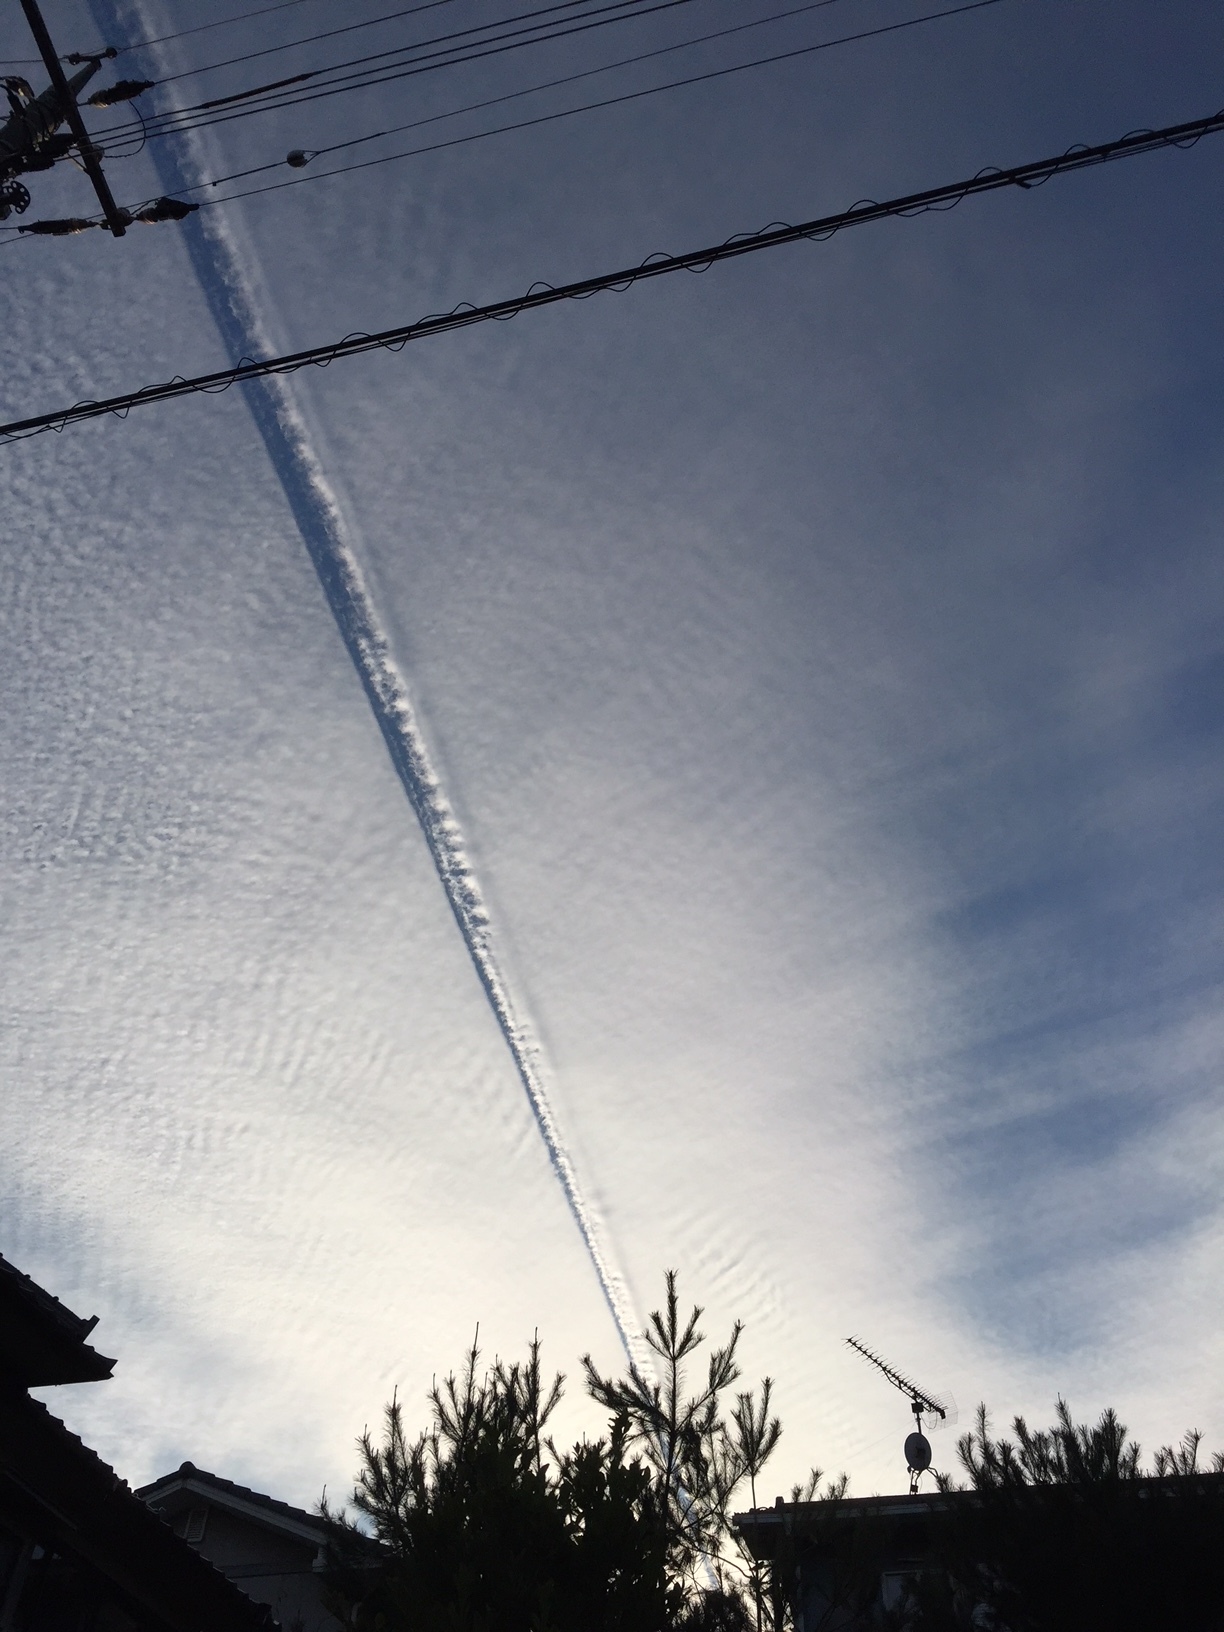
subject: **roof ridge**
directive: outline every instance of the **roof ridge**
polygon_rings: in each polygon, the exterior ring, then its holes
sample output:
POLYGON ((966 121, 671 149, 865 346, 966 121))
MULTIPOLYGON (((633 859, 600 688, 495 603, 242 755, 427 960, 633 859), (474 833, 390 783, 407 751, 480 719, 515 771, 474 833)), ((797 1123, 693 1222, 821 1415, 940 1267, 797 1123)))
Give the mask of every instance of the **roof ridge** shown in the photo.
POLYGON ((0 1255, 0 1375, 29 1387, 104 1380, 112 1375, 115 1360, 96 1351, 87 1340, 99 1318, 79 1316, 35 1280, 0 1255))
POLYGON ((0 1254, 0 1276, 7 1276, 20 1285, 21 1289, 45 1310, 71 1329, 72 1335, 84 1340, 98 1323, 98 1316, 86 1317, 79 1316, 58 1298, 0 1254))
POLYGON ((201 1468, 189 1461, 184 1461, 179 1468, 136 1490, 135 1494, 146 1502, 162 1488, 179 1478, 195 1478, 223 1491, 323 1529, 326 1523, 318 1513, 314 1513, 201 1468))

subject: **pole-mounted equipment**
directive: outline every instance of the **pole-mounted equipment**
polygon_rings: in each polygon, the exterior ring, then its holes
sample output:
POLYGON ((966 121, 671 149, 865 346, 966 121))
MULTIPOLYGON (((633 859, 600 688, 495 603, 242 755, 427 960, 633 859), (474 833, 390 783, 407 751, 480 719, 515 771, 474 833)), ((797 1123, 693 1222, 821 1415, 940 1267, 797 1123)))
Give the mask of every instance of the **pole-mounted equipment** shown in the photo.
MULTIPOLYGON (((117 206, 101 164, 104 150, 93 142, 85 126, 77 98, 105 61, 118 55, 112 46, 93 53, 74 53, 62 60, 77 68, 70 78, 65 72, 36 0, 19 0, 52 83, 38 96, 20 75, 0 78, 9 106, 9 117, 0 127, 0 222, 25 212, 31 201, 30 192, 18 178, 25 173, 49 170, 62 160, 76 156, 90 179, 102 209, 102 223, 82 217, 32 222, 17 229, 21 232, 63 237, 102 224, 116 237, 122 237, 134 222, 149 223, 181 219, 198 206, 167 198, 158 199, 134 211, 117 206)), ((154 84, 146 80, 122 80, 89 96, 88 105, 105 107, 133 99, 154 84)))

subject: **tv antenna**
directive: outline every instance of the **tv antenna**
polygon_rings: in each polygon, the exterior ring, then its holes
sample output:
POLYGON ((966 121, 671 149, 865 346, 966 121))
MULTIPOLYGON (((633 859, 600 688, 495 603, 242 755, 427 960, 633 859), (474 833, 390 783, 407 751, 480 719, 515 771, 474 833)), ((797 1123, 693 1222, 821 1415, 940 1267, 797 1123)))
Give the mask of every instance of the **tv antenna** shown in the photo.
POLYGON ((955 1421, 957 1411, 949 1396, 935 1396, 922 1389, 907 1376, 890 1365, 853 1335, 845 1341, 881 1372, 892 1385, 909 1397, 916 1427, 905 1439, 904 1449, 910 1480, 910 1495, 917 1494, 921 1473, 931 1470, 932 1448, 923 1430, 922 1417, 924 1413, 939 1420, 931 1426, 939 1426, 955 1421))

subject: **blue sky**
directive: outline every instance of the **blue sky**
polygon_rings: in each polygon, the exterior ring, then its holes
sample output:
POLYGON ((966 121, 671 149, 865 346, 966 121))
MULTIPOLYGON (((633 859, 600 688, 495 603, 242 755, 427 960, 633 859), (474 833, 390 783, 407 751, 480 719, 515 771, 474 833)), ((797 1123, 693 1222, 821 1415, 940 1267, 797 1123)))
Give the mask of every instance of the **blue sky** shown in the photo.
MULTIPOLYGON (((840 1342, 853 1330, 933 1387, 1041 1418, 1061 1390, 1083 1416, 1112 1401, 1149 1447, 1196 1425, 1220 1445, 1221 694, 1219 184, 1224 153, 1209 143, 875 227, 294 377, 292 399, 341 512, 486 898, 499 962, 541 1047, 541 1069, 586 1199, 641 1315, 673 1264, 718 1329, 743 1317, 747 1370, 775 1374, 786 1428, 775 1483, 844 1465, 859 1492, 901 1488, 905 1409, 840 1342)), ((1 587, 4 986, 2 1251, 88 1314, 117 1378, 55 1402, 135 1483, 185 1458, 307 1504, 351 1473, 352 1439, 396 1385, 410 1399, 456 1359, 478 1320, 489 1349, 516 1353, 538 1326, 556 1365, 617 1358, 617 1335, 422 841, 248 408, 232 391, 8 447, 1 587)), ((1006 0, 990 9, 574 119, 216 208, 272 345, 293 347, 566 278, 1216 109, 1221 19, 1210 5, 1006 0)), ((223 363, 226 353, 177 226, 4 248, 5 418, 223 363)), ((701 0, 593 38, 221 127, 192 159, 222 174, 774 10, 756 0, 701 0)), ((892 0, 845 0, 814 15, 607 80, 624 89, 920 13, 892 0)), ((334 9, 309 0, 265 19, 170 42, 162 73, 315 31, 334 9)), ((35 178, 37 214, 88 208, 83 177, 35 178)), ((109 166, 122 201, 159 191, 149 152, 109 166)), ((99 37, 84 4, 46 6, 65 50, 99 37)), ((203 11, 125 9, 134 31, 170 32, 203 11)), ((212 96, 253 83, 250 65, 179 83, 212 96)), ((332 59, 319 44, 268 60, 286 73, 332 59)), ((425 33, 417 20, 369 31, 379 45, 425 33)), ((466 20, 502 10, 454 0, 466 20)), ((593 1423, 574 1393, 567 1426, 593 1423)))

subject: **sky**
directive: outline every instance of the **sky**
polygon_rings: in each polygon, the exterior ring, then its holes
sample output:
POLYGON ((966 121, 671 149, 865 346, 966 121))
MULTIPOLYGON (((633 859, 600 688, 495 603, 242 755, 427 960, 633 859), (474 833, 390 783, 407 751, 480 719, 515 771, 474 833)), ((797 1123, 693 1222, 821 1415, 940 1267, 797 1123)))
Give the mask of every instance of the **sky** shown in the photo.
MULTIPOLYGON (((1149 1453, 1193 1426, 1224 1448, 1222 1025, 1224 325, 1218 298, 1224 138, 767 253, 295 375, 273 402, 386 645, 541 1097, 533 1108, 316 570, 292 483, 239 390, 150 407, 5 447, 0 554, 0 965, 0 1252, 98 1325, 115 1379, 44 1395, 134 1485, 185 1460, 306 1507, 352 1482, 355 1437, 396 1389, 411 1411, 477 1332, 486 1355, 519 1356, 535 1331, 570 1382, 559 1431, 598 1433, 578 1358, 625 1359, 589 1247, 602 1254, 631 1337, 659 1303, 668 1267, 717 1339, 739 1318, 745 1381, 773 1375, 785 1434, 761 1495, 769 1502, 814 1466, 851 1473, 851 1493, 903 1490, 907 1403, 843 1344, 852 1332, 961 1409, 1049 1421, 1059 1394, 1086 1420, 1112 1402, 1149 1453), (568 1197, 539 1130, 544 1102, 572 1185, 568 1197)), ((108 156, 116 197, 138 204, 180 177, 276 167, 196 197, 304 178, 175 224, 49 240, 0 235, 5 420, 227 363, 226 299, 270 348, 293 349, 850 206, 1216 111, 1224 17, 1204 0, 1012 0, 551 123, 323 179, 281 160, 787 9, 769 0, 692 0, 663 14, 108 156)), ((924 15, 912 0, 838 0, 817 10, 354 150, 367 158, 924 15)), ((515 12, 512 0, 451 0, 441 9, 159 85, 140 106, 178 106, 515 12)), ((398 8, 309 0, 122 56, 103 73, 164 79, 398 8)), ((62 51, 176 32, 250 7, 46 0, 62 51)), ((83 175, 30 176, 34 217, 91 212, 83 175)), ((32 55, 16 0, 3 0, 5 52, 32 55)), ((954 1430, 934 1437, 936 1466, 954 1468, 954 1430)))

